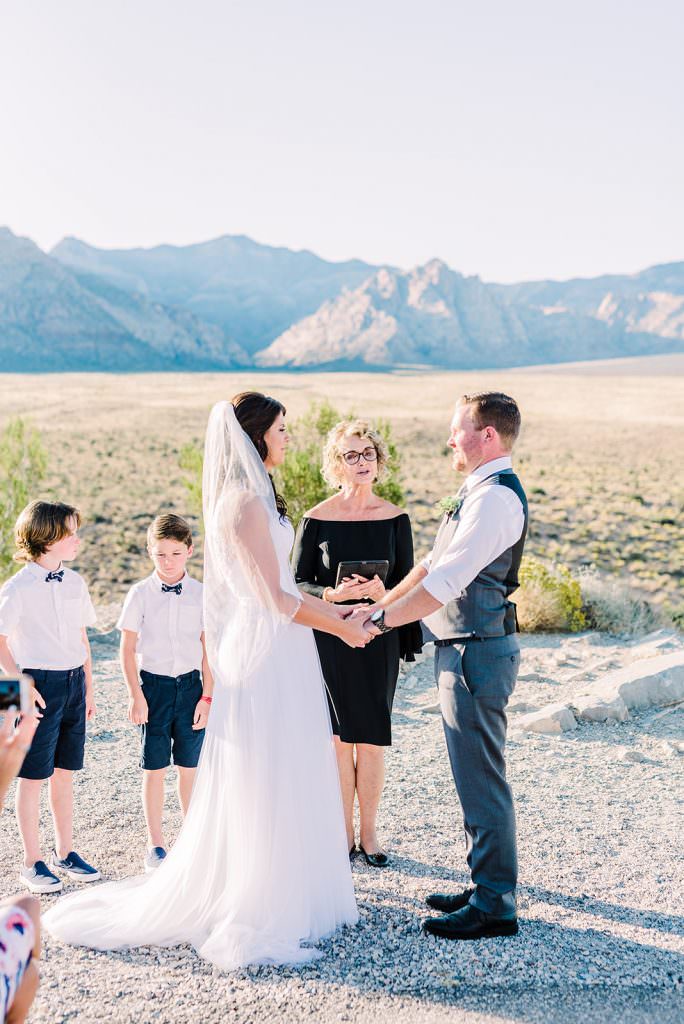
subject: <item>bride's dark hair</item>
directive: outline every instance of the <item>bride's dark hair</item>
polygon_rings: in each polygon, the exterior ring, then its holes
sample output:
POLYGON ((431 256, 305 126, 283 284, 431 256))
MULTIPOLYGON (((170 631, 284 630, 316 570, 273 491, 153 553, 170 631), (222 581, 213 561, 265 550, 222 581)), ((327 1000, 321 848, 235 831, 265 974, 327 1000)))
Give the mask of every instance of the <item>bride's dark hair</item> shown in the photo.
MULTIPOLYGON (((264 436, 273 424, 279 414, 286 415, 286 410, 282 403, 271 397, 257 392, 244 392, 236 395, 231 399, 236 418, 242 429, 248 436, 254 445, 262 461, 266 459, 268 452, 264 436)), ((269 474, 271 481, 278 513, 282 517, 287 516, 287 505, 284 497, 277 492, 272 476, 269 474)))

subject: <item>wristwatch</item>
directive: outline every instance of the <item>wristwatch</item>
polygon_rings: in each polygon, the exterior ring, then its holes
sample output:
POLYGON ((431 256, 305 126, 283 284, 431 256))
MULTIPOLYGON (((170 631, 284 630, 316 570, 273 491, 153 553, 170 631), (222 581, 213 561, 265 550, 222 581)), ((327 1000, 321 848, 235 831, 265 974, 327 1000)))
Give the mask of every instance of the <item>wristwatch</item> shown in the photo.
POLYGON ((383 634, 391 631, 393 627, 385 624, 385 609, 383 608, 375 611, 370 617, 370 622, 383 634))

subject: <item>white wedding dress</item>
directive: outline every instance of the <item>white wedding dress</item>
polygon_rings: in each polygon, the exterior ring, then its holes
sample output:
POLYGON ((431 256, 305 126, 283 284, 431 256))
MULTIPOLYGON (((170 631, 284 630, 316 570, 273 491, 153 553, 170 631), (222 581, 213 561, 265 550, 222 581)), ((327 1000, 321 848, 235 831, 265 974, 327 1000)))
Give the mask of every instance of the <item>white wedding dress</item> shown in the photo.
POLYGON ((300 963, 322 955, 309 944, 358 919, 349 862, 338 775, 323 680, 312 631, 291 621, 301 600, 288 563, 294 530, 276 512, 270 481, 253 446, 240 429, 228 402, 213 409, 207 435, 204 484, 206 541, 205 600, 208 653, 215 676, 215 692, 189 812, 178 837, 163 864, 151 875, 98 885, 59 900, 43 917, 45 929, 64 942, 106 950, 141 945, 192 944, 200 955, 227 971, 250 964, 300 963), (276 563, 280 587, 268 576, 276 563))

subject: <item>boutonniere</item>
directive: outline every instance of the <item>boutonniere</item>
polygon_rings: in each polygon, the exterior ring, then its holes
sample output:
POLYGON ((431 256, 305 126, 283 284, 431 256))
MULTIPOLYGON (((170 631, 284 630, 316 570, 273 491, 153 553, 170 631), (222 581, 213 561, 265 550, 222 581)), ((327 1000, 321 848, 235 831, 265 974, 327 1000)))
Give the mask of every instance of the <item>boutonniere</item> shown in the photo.
POLYGON ((453 495, 444 498, 439 501, 437 507, 443 513, 449 518, 457 513, 460 509, 463 503, 463 498, 453 495))

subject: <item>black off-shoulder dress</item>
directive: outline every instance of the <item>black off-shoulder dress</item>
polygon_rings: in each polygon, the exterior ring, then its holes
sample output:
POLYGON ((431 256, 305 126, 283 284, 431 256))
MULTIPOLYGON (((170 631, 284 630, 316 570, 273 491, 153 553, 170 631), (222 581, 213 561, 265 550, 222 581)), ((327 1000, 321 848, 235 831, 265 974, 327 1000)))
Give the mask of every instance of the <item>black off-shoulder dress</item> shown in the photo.
MULTIPOLYGON (((423 645, 420 623, 412 623, 377 637, 364 648, 352 649, 338 638, 326 633, 314 632, 328 693, 333 730, 343 742, 391 746, 391 715, 400 659, 412 661, 423 645)), ((338 563, 342 561, 369 559, 390 561, 385 586, 390 589, 403 579, 413 566, 413 545, 410 521, 406 512, 393 518, 381 520, 333 521, 303 518, 298 527, 292 557, 295 579, 302 590, 321 598, 325 587, 335 587, 338 563)))

